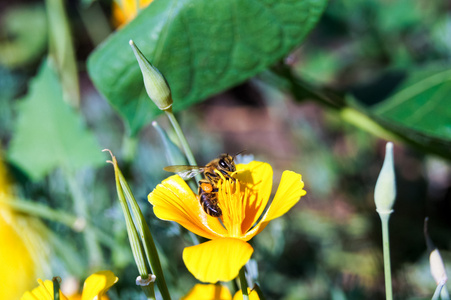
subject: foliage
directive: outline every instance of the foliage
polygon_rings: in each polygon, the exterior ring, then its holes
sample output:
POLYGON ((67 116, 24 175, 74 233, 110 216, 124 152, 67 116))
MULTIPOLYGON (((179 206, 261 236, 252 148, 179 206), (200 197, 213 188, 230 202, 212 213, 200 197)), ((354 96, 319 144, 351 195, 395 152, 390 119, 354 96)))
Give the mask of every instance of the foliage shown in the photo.
POLYGON ((128 25, 110 37, 91 55, 88 65, 90 76, 99 90, 123 117, 132 133, 142 128, 160 111, 149 103, 144 89, 140 71, 128 45, 130 39, 134 40, 143 53, 167 78, 172 90, 173 96, 177 101, 174 105, 174 110, 181 110, 208 97, 242 82, 260 72, 285 55, 302 41, 318 20, 327 2, 307 0, 299 1, 220 1, 204 0, 200 1, 156 1, 142 11, 140 15, 128 25))
POLYGON ((55 73, 45 60, 36 78, 31 83, 28 96, 20 103, 19 112, 20 116, 15 129, 15 134, 11 142, 9 150, 9 160, 14 163, 35 180, 41 179, 57 166, 72 172, 86 166, 96 167, 103 161, 100 149, 91 133, 82 127, 80 116, 73 111, 66 103, 62 102, 63 96, 62 90, 55 73))

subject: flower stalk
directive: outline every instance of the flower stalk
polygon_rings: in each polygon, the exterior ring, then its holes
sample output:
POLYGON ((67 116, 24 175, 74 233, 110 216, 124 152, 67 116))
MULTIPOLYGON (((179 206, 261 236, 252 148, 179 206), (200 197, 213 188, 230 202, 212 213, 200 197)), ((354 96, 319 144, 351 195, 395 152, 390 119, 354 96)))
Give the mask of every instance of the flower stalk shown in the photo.
POLYGON ((140 277, 139 275, 136 280, 136 285, 141 286, 142 289, 148 300, 155 300, 155 293, 154 289, 155 275, 149 273, 146 279, 142 279, 141 275, 140 277))
POLYGON ((258 283, 255 283, 254 286, 253 291, 254 289, 257 293, 260 300, 266 300, 266 299, 258 283))
POLYGON ((53 283, 53 299, 56 300, 60 300, 60 283, 61 279, 58 277, 53 277, 52 281, 53 283))
MULTIPOLYGON (((149 272, 145 260, 143 252, 143 247, 139 238, 138 233, 133 223, 133 220, 126 200, 121 185, 117 170, 115 171, 116 186, 119 200, 124 214, 128 236, 132 251, 139 273, 141 277, 148 278, 149 272)), ((146 286, 141 286, 142 289, 148 300, 149 299, 155 299, 155 294, 152 287, 146 286)), ((113 156, 113 164, 116 170, 117 168, 117 162, 113 156)))
POLYGON ((82 194, 82 190, 74 174, 69 171, 65 172, 67 183, 73 199, 74 210, 77 216, 77 222, 80 224, 78 230, 83 233, 83 237, 87 248, 88 254, 89 263, 92 268, 97 268, 102 265, 103 259, 102 253, 96 232, 92 230, 86 230, 86 225, 89 214, 87 201, 86 197, 82 194))
POLYGON ((249 296, 248 287, 247 281, 245 273, 245 266, 243 266, 240 270, 239 272, 240 286, 242 292, 243 298, 243 300, 249 300, 249 296))
POLYGON ((385 281, 386 295, 386 300, 392 300, 393 298, 392 284, 391 271, 390 249, 389 236, 389 229, 388 222, 389 224, 390 213, 379 213, 382 225, 383 250, 384 266, 385 281))
POLYGON ((103 151, 109 151, 113 161, 107 161, 113 164, 115 172, 116 185, 119 198, 124 214, 126 220, 126 224, 130 242, 141 278, 148 284, 139 284, 142 288, 148 299, 155 299, 155 295, 153 286, 153 282, 156 281, 161 294, 164 300, 171 300, 165 280, 158 253, 149 228, 135 199, 128 184, 118 166, 115 156, 108 149, 103 151), (147 269, 146 260, 155 274, 156 280, 153 276, 147 269), (134 222, 130 212, 130 208, 136 221, 134 222), (155 280, 148 280, 153 278, 155 280))
MULTIPOLYGON (((167 160, 169 165, 186 165, 187 163, 186 156, 181 152, 180 148, 173 143, 164 130, 160 127, 156 121, 152 121, 152 126, 156 129, 161 139, 163 146, 165 150, 167 160)), ((196 193, 198 189, 197 183, 192 180, 189 180, 188 183, 191 188, 196 193)), ((191 238, 195 244, 198 244, 199 242, 191 237, 191 238)), ((191 152, 190 148, 188 146, 188 151, 191 152)), ((199 181, 201 178, 195 178, 199 181)))
MULTIPOLYGON (((197 165, 196 161, 190 147, 182 130, 175 116, 172 111, 172 109, 167 109, 169 110, 165 110, 166 115, 170 121, 178 137, 186 156, 189 164, 194 166, 197 165)), ((200 174, 195 177, 197 181, 201 180, 200 174)))
POLYGON ((390 251, 389 236, 389 220, 390 216, 393 211, 392 207, 393 207, 396 196, 396 188, 394 168, 393 157, 393 144, 390 142, 386 144, 386 153, 383 165, 376 183, 374 194, 376 209, 380 217, 382 226, 383 253, 384 261, 385 286, 386 290, 386 300, 392 300, 393 298, 391 271, 390 251))

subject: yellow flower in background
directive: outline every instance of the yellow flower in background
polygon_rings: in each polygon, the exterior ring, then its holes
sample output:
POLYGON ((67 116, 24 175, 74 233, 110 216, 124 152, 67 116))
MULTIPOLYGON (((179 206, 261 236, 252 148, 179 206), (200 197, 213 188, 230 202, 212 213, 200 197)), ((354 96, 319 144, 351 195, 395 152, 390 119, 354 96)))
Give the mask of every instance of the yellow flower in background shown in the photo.
MULTIPOLYGON (((77 294, 71 297, 67 297, 60 292, 60 300, 73 300, 77 299, 86 300, 98 300, 102 299, 105 300, 109 299, 105 294, 118 280, 114 273, 110 271, 99 271, 89 276, 85 281, 83 289, 82 295, 77 294)), ((38 282, 40 285, 31 291, 27 291, 22 297, 21 300, 53 300, 53 282, 49 280, 43 281, 39 279, 38 282)))
POLYGON ((302 196, 306 194, 301 175, 291 171, 283 172, 279 186, 272 202, 267 211, 263 214, 269 202, 272 186, 273 171, 271 166, 266 163, 254 161, 248 164, 237 164, 236 182, 229 180, 220 180, 218 186, 218 203, 223 213, 220 218, 211 217, 204 212, 197 197, 180 176, 176 175, 169 177, 156 187, 148 197, 149 202, 153 205, 155 214, 159 219, 174 221, 196 234, 211 240, 201 244, 185 248, 183 254, 184 263, 190 272, 200 281, 214 283, 218 281, 229 281, 238 276, 239 271, 251 257, 254 249, 247 242, 264 229, 270 221, 283 215, 300 200, 302 196))
POLYGON ((6 220, 13 216, 5 217, 4 215, 10 214, 0 209, 0 238, 2 244, 0 248, 0 262, 1 266, 0 271, 0 280, 1 284, 0 293, 0 299, 15 300, 19 298, 23 292, 30 288, 30 283, 34 281, 37 266, 30 253, 25 242, 15 228, 6 220))
POLYGON ((183 300, 231 300, 232 296, 228 288, 224 286, 220 285, 208 284, 197 284, 188 292, 189 293, 180 299, 183 300))
MULTIPOLYGON (((257 292, 258 291, 252 290, 249 288, 248 287, 249 300, 258 300, 260 299, 257 292)), ((239 300, 243 299, 243 295, 241 290, 239 290, 234 296, 232 300, 239 300)))
POLYGON ((45 263, 46 250, 43 244, 39 234, 33 227, 37 225, 37 220, 25 216, 17 215, 9 206, 6 201, 13 201, 13 195, 5 166, 4 167, 0 148, 0 238, 1 242, 0 251, 0 299, 5 300, 17 300, 27 290, 31 288, 36 277, 41 275, 42 271, 42 267, 45 263))
MULTIPOLYGON (((196 284, 189 292, 188 294, 181 298, 181 300, 242 300, 243 298, 241 290, 236 293, 233 298, 228 288, 224 286, 220 285, 210 284, 196 284)), ((249 293, 249 300, 259 300, 258 293, 254 290, 248 289, 249 293)))
POLYGON ((153 0, 116 0, 118 1, 113 1, 113 5, 112 9, 114 26, 117 27, 123 26, 135 18, 138 13, 140 9, 147 7, 153 0), (139 8, 137 8, 137 3, 139 3, 139 8))

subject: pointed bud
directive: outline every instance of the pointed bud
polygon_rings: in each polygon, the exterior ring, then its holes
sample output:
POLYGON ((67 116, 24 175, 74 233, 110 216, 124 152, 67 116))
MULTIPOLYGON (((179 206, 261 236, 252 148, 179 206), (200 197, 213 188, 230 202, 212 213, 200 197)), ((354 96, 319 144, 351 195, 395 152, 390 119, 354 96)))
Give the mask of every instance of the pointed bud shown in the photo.
POLYGON ((125 219, 126 227, 132 252, 139 272, 141 276, 147 277, 149 273, 144 255, 144 251, 142 243, 138 231, 135 226, 133 218, 131 214, 127 199, 130 201, 133 196, 132 192, 124 191, 123 187, 125 179, 121 176, 122 174, 118 166, 116 158, 109 149, 104 149, 103 152, 107 151, 110 153, 112 160, 106 161, 112 164, 114 168, 116 187, 117 192, 120 203, 125 219))
POLYGON ((396 187, 394 167, 393 152, 393 143, 389 142, 386 145, 386 150, 385 159, 383 165, 376 183, 374 194, 376 209, 379 214, 390 214, 396 197, 396 187))
POLYGON ((173 101, 171 95, 171 91, 168 84, 166 80, 159 70, 155 67, 147 60, 143 54, 134 43, 131 39, 129 43, 133 51, 138 62, 143 76, 144 82, 145 87, 148 95, 153 102, 157 105, 159 109, 164 111, 171 109, 173 101))

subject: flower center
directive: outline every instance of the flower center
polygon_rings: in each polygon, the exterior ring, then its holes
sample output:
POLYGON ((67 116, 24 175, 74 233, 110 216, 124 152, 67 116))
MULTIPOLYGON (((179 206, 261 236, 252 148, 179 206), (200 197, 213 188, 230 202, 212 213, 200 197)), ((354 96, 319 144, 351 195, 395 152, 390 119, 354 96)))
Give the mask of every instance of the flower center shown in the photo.
POLYGON ((218 184, 218 202, 223 214, 222 215, 222 219, 224 226, 227 230, 230 237, 234 237, 238 238, 243 236, 242 228, 241 224, 242 224, 245 217, 245 201, 247 194, 247 189, 242 189, 239 181, 221 180, 218 184))

